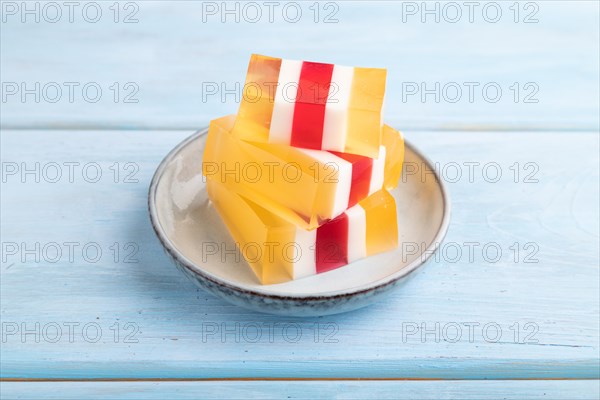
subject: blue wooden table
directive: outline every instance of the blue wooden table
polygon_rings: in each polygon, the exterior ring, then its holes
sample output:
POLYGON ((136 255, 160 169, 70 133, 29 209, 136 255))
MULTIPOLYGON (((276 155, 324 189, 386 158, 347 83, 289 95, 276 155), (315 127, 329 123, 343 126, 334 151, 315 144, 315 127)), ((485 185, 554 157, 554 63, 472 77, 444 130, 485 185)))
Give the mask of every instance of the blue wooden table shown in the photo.
POLYGON ((322 2, 277 3, 271 18, 265 3, 173 2, 78 2, 71 16, 66 5, 31 2, 2 2, 1 51, 1 303, 1 398, 300 398, 510 398, 591 399, 600 397, 599 142, 599 3, 557 1, 478 3, 471 16, 463 3, 428 2, 426 11, 420 2, 322 2), (355 312, 322 318, 284 318, 250 312, 198 290, 170 264, 153 233, 146 212, 147 187, 156 166, 172 147, 216 116, 235 112, 250 52, 389 68, 386 119, 435 162, 449 189, 453 208, 451 228, 435 262, 418 272, 413 279, 383 302, 355 312))

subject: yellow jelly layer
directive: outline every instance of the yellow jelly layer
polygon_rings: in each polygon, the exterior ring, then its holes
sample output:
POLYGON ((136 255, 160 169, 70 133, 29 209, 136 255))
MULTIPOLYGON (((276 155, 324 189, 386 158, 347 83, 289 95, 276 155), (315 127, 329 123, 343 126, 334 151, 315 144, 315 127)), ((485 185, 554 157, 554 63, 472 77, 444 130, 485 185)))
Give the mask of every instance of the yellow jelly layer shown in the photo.
POLYGON ((404 141, 402 133, 394 129, 387 125, 384 125, 382 131, 382 144, 386 149, 386 158, 384 174, 384 188, 390 190, 394 188, 398 185, 401 176, 404 159, 405 150, 404 141))
POLYGON ((365 68, 354 68, 354 74, 351 93, 348 117, 348 129, 345 152, 373 157, 377 155, 381 140, 381 128, 383 124, 381 112, 383 105, 386 75, 385 70, 365 68))
POLYGON ((365 210, 367 215, 366 222, 366 247, 368 256, 376 254, 397 248, 398 244, 398 230, 396 204, 393 196, 384 189, 375 193, 359 203, 365 210))
POLYGON ((236 129, 244 133, 240 138, 262 142, 268 142, 268 136, 274 104, 275 92, 282 59, 252 54, 250 61, 244 86, 236 124, 236 129))
POLYGON ((230 189, 267 208, 279 216, 305 229, 314 229, 322 222, 332 217, 333 207, 337 184, 337 171, 329 165, 315 161, 303 151, 286 145, 255 143, 239 140, 230 134, 235 116, 228 116, 211 121, 203 161, 203 175, 209 180, 216 180, 230 189))
POLYGON ((222 185, 212 180, 208 180, 206 184, 209 197, 214 205, 242 254, 262 284, 270 284, 288 281, 292 278, 290 262, 285 260, 281 255, 281 245, 274 245, 284 243, 293 243, 295 236, 295 226, 251 203, 243 200, 239 195, 227 189, 222 185))

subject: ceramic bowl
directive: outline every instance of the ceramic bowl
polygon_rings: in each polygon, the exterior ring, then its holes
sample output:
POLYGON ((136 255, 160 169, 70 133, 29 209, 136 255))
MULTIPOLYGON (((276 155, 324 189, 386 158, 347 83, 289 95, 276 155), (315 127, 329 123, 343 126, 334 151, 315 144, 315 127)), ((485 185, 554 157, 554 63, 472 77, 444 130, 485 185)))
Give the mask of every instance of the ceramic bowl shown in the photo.
POLYGON ((427 159, 407 141, 404 172, 397 188, 390 192, 396 198, 400 245, 396 250, 370 257, 330 272, 280 284, 261 285, 239 252, 235 248, 234 242, 208 198, 201 170, 202 158, 208 130, 201 130, 179 144, 166 156, 157 169, 150 185, 148 203, 151 222, 162 245, 176 266, 199 286, 231 303, 256 311, 289 316, 321 316, 350 311, 372 304, 399 287, 416 270, 428 262, 441 244, 449 225, 450 209, 449 197, 443 183, 427 159), (204 243, 219 243, 219 254, 215 254, 214 247, 206 247, 204 243))

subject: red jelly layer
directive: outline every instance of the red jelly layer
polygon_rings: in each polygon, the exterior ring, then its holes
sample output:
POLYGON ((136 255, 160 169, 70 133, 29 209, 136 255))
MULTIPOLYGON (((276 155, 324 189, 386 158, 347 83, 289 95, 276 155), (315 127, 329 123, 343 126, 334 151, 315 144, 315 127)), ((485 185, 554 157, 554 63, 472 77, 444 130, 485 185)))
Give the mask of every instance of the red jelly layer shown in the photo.
POLYGON ((334 65, 330 64, 307 62, 303 62, 300 75, 292 125, 291 142, 291 146, 315 149, 321 149, 326 104, 329 92, 334 65))
POLYGON ((320 273, 329 271, 348 264, 348 216, 344 213, 318 228, 316 235, 316 272, 320 273))
POLYGON ((368 196, 371 182, 373 162, 372 158, 352 154, 336 152, 331 151, 331 153, 351 163, 352 165, 352 173, 351 186, 348 204, 348 208, 353 206, 368 196))

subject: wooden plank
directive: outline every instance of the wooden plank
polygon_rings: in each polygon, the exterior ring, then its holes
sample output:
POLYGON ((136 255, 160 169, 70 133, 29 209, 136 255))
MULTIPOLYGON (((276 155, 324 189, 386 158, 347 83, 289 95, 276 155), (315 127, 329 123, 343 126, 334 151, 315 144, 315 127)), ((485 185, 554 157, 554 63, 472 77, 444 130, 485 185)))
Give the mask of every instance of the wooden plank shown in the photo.
POLYGON ((326 61, 344 64, 385 67, 389 69, 386 118, 390 123, 407 128, 573 129, 599 129, 599 7, 596 1, 551 1, 517 2, 480 2, 472 11, 460 1, 449 7, 445 3, 399 2, 336 1, 315 5, 309 2, 278 3, 270 23, 268 6, 256 1, 257 12, 236 1, 227 6, 233 13, 224 14, 224 2, 175 2, 139 1, 120 4, 118 17, 112 2, 100 2, 101 18, 93 24, 95 10, 78 6, 70 23, 68 9, 59 5, 63 17, 51 24, 55 11, 38 4, 39 23, 35 22, 36 12, 25 15, 20 2, 7 2, 18 8, 4 14, 1 39, 2 56, 0 64, 4 86, 2 126, 6 128, 177 128, 196 129, 217 116, 236 112, 249 54, 254 52, 290 58, 326 61), (300 19, 295 23, 295 5, 300 5, 300 19), (66 82, 73 82, 73 95, 71 99, 66 82), (33 89, 36 94, 24 94, 23 89, 33 89), (102 92, 96 102, 96 85, 102 92), (127 16, 136 23, 123 23, 127 16), (262 17, 252 23, 256 12, 262 17), (427 15, 425 7, 435 11, 427 15), (496 21, 497 6, 501 17, 496 21))
POLYGON ((249 398, 276 399, 286 398, 291 399, 335 398, 344 399, 412 399, 416 400, 471 399, 517 399, 522 400, 543 398, 555 400, 582 400, 597 399, 600 393, 598 380, 580 380, 577 381, 372 381, 275 382, 271 381, 211 382, 17 382, 1 382, 2 396, 6 399, 29 399, 34 398, 42 400, 59 399, 142 399, 146 400, 170 398, 185 399, 196 399, 200 397, 204 399, 245 399, 249 398))
POLYGON ((439 165, 454 203, 451 228, 439 260, 417 273, 415 277, 386 301, 355 312, 323 318, 284 318, 249 312, 197 290, 168 262, 150 228, 146 208, 147 186, 157 165, 169 149, 192 132, 100 131, 2 131, 2 218, 1 311, 3 327, 1 369, 3 378, 92 378, 357 377, 493 379, 530 378, 599 378, 598 344, 599 326, 598 203, 598 133, 463 133, 406 132, 406 136, 439 165), (39 162, 39 184, 34 173, 21 174, 24 169, 34 170, 39 162), (451 169, 458 164, 462 177, 457 181, 451 169), (66 242, 76 242, 71 260, 66 242), (103 174, 97 183, 87 182, 95 179, 97 168, 103 174), (97 248, 102 249, 102 258, 94 263, 97 248), (74 166, 72 183, 66 165, 74 166), (472 181, 465 165, 474 166, 472 181), (56 167, 63 174, 56 184, 56 167), (475 246, 472 260, 469 256, 469 246, 475 246), (498 168, 503 176, 494 183, 498 168), (503 251, 497 261, 494 249, 503 251), (20 172, 9 174, 15 164, 20 172), (57 258, 56 245, 63 251, 57 258))

